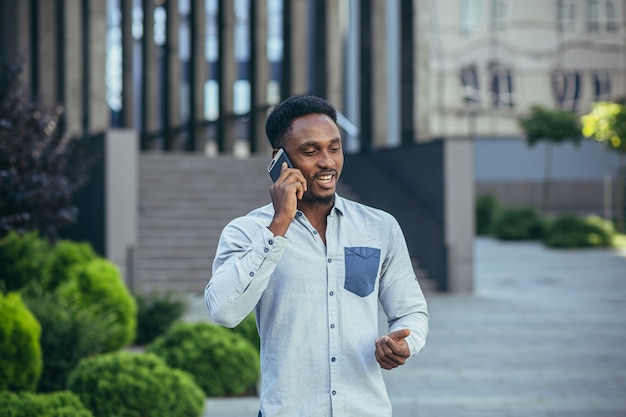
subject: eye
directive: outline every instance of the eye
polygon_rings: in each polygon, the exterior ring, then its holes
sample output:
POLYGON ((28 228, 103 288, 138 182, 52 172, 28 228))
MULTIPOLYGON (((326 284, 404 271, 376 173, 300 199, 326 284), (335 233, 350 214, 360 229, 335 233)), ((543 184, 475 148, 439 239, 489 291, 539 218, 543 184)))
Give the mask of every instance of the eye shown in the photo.
POLYGON ((313 150, 309 150, 307 151, 303 151, 303 154, 307 156, 311 156, 315 154, 315 151, 313 150))

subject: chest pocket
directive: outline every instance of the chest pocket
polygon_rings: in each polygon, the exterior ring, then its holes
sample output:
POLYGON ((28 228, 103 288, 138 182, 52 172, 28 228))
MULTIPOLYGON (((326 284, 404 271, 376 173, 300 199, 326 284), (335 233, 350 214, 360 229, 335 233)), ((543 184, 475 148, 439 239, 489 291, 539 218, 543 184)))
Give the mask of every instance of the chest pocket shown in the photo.
POLYGON ((374 289, 380 260, 380 249, 368 247, 344 247, 345 263, 345 281, 344 288, 349 291, 361 297, 365 297, 372 293, 374 289))

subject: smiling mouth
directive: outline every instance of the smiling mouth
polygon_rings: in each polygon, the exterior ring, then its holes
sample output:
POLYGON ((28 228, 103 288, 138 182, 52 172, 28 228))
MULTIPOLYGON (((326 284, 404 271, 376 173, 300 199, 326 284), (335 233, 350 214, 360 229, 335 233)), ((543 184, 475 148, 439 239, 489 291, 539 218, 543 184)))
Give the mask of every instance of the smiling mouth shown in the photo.
POLYGON ((327 175, 321 175, 317 177, 317 180, 323 183, 328 183, 332 181, 333 177, 332 173, 327 175))

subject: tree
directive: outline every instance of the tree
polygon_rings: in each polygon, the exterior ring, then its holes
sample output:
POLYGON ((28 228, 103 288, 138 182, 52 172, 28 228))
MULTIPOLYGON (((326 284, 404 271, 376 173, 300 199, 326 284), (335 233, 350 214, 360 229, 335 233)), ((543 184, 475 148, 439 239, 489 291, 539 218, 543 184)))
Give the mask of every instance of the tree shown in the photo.
POLYGON ((0 238, 12 230, 21 233, 28 231, 39 231, 40 235, 53 240, 57 237, 59 229, 75 221, 78 211, 72 200, 74 195, 88 180, 88 173, 97 155, 89 154, 88 141, 70 138, 59 133, 57 127, 63 112, 62 105, 48 108, 29 98, 20 80, 21 67, 17 65, 0 64, 0 238))
POLYGON ((542 207, 545 211, 550 208, 550 185, 552 177, 553 153, 553 145, 565 142, 572 142, 578 145, 582 137, 581 133, 581 129, 578 117, 574 112, 568 111, 547 109, 541 106, 535 105, 530 108, 530 114, 520 120, 520 126, 525 133, 528 145, 532 147, 540 141, 546 141, 544 173, 544 179, 542 187, 542 207))
POLYGON ((610 149, 620 154, 620 161, 619 165, 617 186, 618 190, 617 201, 617 208, 618 212, 617 221, 617 230, 624 233, 625 212, 624 207, 624 178, 626 171, 626 104, 615 102, 598 102, 593 104, 591 112, 581 117, 583 136, 591 137, 604 144, 610 149))

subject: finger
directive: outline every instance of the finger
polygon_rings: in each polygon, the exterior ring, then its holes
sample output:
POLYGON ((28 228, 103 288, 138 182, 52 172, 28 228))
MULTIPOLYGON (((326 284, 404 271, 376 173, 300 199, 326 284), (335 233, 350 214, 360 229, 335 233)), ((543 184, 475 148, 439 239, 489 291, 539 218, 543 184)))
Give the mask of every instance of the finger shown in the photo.
POLYGON ((377 360, 382 367, 386 369, 391 369, 403 364, 405 363, 405 358, 395 355, 388 342, 389 342, 388 338, 384 337, 376 344, 376 354, 377 360))
POLYGON ((388 334, 389 335, 387 336, 396 341, 399 341, 404 339, 410 335, 410 330, 405 328, 406 329, 402 329, 394 331, 388 334))
POLYGON ((385 353, 383 347, 381 343, 377 343, 376 345, 375 356, 377 361, 381 367, 382 368, 388 370, 392 369, 397 366, 394 362, 389 359, 389 358, 385 353))

